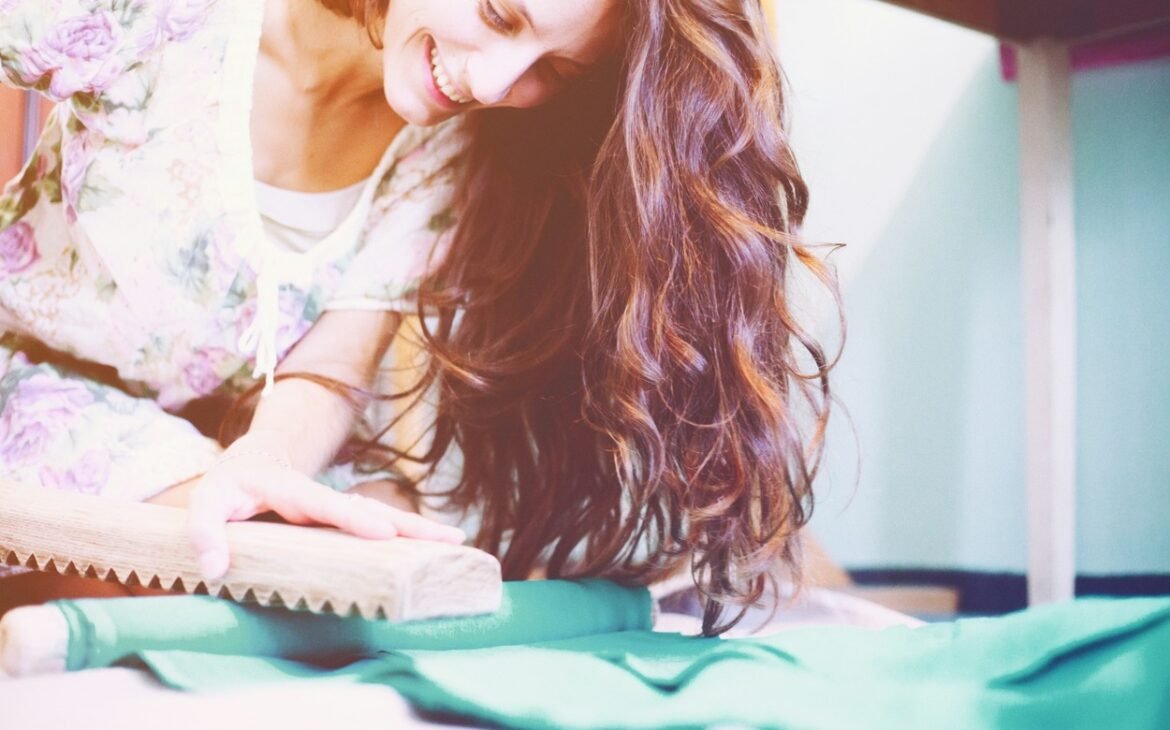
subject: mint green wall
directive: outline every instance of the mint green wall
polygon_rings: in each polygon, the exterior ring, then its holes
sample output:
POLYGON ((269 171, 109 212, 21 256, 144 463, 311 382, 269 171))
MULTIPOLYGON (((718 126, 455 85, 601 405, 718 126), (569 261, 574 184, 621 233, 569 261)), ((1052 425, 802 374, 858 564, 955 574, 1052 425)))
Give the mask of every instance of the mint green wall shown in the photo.
MULTIPOLYGON (((973 79, 922 163, 899 208, 845 286, 850 338, 837 377, 837 392, 851 412, 861 447, 860 481, 854 490, 855 444, 840 411, 832 432, 813 527, 833 556, 849 567, 932 567, 1019 572, 1026 567, 1024 468, 1024 384, 1019 241, 1017 88, 1000 80, 998 62, 991 56, 973 79)), ((1080 463, 1079 570, 1083 573, 1170 572, 1170 384, 1165 364, 1170 358, 1170 63, 1160 62, 1076 74, 1074 85, 1079 275, 1080 463)))
POLYGON ((1074 88, 1074 130, 1076 146, 1079 320, 1079 510, 1078 562, 1082 572, 1170 572, 1170 61, 1164 60, 1078 74, 1074 88))
POLYGON ((844 358, 837 373, 838 392, 853 417, 861 450, 860 480, 853 491, 855 449, 842 418, 838 418, 827 456, 829 492, 817 509, 814 527, 834 557, 849 566, 1023 568, 1023 383, 1021 299, 1018 254, 1018 184, 1014 171, 1018 157, 1015 88, 1000 82, 997 64, 990 55, 970 84, 925 158, 898 209, 844 289, 849 330, 844 358))

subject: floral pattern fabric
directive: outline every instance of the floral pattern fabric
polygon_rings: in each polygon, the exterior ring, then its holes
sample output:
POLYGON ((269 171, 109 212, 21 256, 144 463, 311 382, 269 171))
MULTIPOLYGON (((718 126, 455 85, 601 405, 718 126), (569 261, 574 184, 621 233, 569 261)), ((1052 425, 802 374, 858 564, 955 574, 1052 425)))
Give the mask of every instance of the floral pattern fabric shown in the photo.
POLYGON ((278 288, 275 349, 282 357, 327 308, 404 309, 417 282, 451 233, 451 183, 462 140, 454 122, 426 129, 407 126, 393 141, 364 191, 352 232, 302 256, 272 251, 263 234, 254 196, 249 129, 253 79, 264 3, 223 0, 0 0, 0 83, 38 91, 57 101, 32 158, 0 196, 0 331, 7 333, 0 341, 0 477, 66 490, 138 500, 200 473, 215 459, 219 448, 174 412, 195 398, 238 393, 255 382, 259 275, 275 261, 296 259, 278 288), (31 359, 22 344, 32 341, 58 357, 31 359), (93 379, 69 363, 96 365, 108 376, 93 379))

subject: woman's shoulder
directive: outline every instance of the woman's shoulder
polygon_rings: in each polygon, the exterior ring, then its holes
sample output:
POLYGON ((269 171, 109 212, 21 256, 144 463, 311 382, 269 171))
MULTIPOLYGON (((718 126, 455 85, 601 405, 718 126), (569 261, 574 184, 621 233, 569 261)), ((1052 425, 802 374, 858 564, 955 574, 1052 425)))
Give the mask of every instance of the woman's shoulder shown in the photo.
POLYGON ((465 123, 460 116, 438 124, 426 127, 408 124, 393 140, 379 168, 377 185, 374 196, 374 213, 382 212, 405 199, 421 197, 433 198, 436 194, 446 195, 453 181, 466 141, 465 123))
POLYGON ((391 159, 388 172, 398 174, 408 171, 414 172, 423 171, 433 173, 449 168, 457 162, 465 147, 467 140, 465 118, 458 116, 435 125, 423 126, 407 124, 394 140, 387 154, 391 159))
POLYGON ((375 194, 361 235, 356 257, 347 268, 345 278, 326 308, 384 308, 413 312, 413 294, 418 284, 443 256, 457 217, 454 194, 460 155, 465 141, 463 121, 457 118, 435 126, 423 127, 407 125, 395 138, 376 173, 375 194))

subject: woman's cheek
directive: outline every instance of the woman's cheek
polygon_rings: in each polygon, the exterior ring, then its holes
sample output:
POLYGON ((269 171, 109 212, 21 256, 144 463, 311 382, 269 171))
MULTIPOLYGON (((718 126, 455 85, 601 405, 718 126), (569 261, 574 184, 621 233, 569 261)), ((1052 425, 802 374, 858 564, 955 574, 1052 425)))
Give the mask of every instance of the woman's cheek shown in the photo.
POLYGON ((538 106, 552 97, 556 90, 554 86, 538 79, 522 79, 512 90, 507 101, 508 105, 521 108, 529 108, 538 106))

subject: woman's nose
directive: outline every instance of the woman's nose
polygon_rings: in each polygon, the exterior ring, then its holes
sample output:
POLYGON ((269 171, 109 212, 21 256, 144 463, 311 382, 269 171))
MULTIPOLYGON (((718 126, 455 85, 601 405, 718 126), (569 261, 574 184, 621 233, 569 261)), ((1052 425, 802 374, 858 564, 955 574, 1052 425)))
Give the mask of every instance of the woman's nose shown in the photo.
POLYGON ((500 104, 506 101, 512 89, 540 57, 539 50, 530 49, 512 42, 506 44, 502 43, 473 55, 468 60, 468 81, 471 93, 478 102, 487 106, 500 104))

